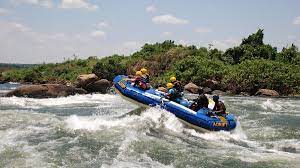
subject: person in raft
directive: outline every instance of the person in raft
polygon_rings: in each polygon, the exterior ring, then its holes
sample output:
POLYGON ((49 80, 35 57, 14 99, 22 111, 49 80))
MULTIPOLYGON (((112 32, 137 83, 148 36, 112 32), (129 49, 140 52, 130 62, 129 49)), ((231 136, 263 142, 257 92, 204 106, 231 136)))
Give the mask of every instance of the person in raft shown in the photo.
POLYGON ((173 84, 171 83, 167 83, 167 92, 165 96, 165 97, 171 101, 173 101, 177 103, 180 103, 181 96, 177 89, 175 89, 173 84))
POLYGON ((219 97, 218 95, 214 95, 213 98, 213 100, 215 103, 213 110, 217 115, 226 115, 226 108, 223 102, 221 101, 219 101, 219 97))
POLYGON ((141 71, 137 71, 133 80, 132 79, 133 86, 140 88, 140 89, 145 90, 147 89, 146 83, 144 81, 142 77, 142 73, 141 71))
POLYGON ((179 92, 182 93, 183 92, 183 88, 181 82, 177 80, 175 76, 171 76, 173 77, 170 77, 170 80, 172 84, 173 84, 175 89, 179 92))
POLYGON ((196 100, 195 102, 197 103, 197 108, 196 106, 195 111, 197 111, 197 115, 202 115, 204 114, 208 116, 214 116, 213 112, 212 110, 208 108, 209 101, 207 97, 203 94, 201 94, 196 100))
POLYGON ((165 97, 171 101, 173 101, 177 103, 186 107, 189 107, 190 106, 189 101, 183 98, 181 93, 179 92, 178 91, 174 86, 172 83, 167 83, 167 89, 168 89, 166 94, 165 97))
POLYGON ((143 81, 146 85, 147 89, 151 88, 150 87, 150 77, 146 68, 142 68, 140 71, 142 72, 142 79, 143 81))

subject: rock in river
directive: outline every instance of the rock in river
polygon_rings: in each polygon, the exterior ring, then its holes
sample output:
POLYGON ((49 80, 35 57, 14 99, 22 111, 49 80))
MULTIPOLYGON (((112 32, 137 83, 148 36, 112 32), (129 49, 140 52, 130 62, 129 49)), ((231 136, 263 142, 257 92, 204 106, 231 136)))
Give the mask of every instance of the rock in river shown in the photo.
POLYGON ((12 91, 8 92, 5 96, 9 97, 12 96, 22 97, 39 98, 46 98, 61 97, 78 94, 85 94, 88 92, 84 90, 84 89, 72 87, 73 86, 68 86, 60 84, 44 84, 40 85, 25 85, 18 88, 12 91))
POLYGON ((279 93, 277 91, 268 89, 259 89, 256 93, 255 95, 260 96, 270 96, 274 97, 279 96, 279 93))
POLYGON ((76 80, 75 85, 75 86, 79 88, 81 87, 83 88, 91 83, 92 83, 98 80, 98 77, 94 74, 81 74, 83 75, 79 75, 76 80))
POLYGON ((111 82, 110 82, 106 79, 100 79, 102 80, 98 80, 94 82, 90 83, 84 87, 88 92, 95 92, 104 93, 102 94, 107 93, 107 91, 111 86, 111 82))
POLYGON ((111 86, 111 82, 110 82, 106 79, 100 79, 94 74, 81 74, 83 75, 79 75, 76 80, 75 85, 78 88, 82 88, 89 92, 90 93, 96 92, 103 93, 103 94, 108 92, 107 91, 111 86))
POLYGON ((195 94, 199 93, 199 89, 201 89, 201 88, 193 83, 188 83, 188 84, 184 86, 184 89, 190 92, 195 94))

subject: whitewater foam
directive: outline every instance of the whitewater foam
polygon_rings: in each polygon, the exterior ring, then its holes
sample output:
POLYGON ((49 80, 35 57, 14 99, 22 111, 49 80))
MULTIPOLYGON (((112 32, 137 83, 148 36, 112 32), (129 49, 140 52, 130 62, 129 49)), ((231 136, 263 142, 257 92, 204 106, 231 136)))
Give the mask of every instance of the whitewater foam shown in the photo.
POLYGON ((262 108, 266 110, 271 109, 269 110, 276 111, 282 110, 282 106, 277 103, 279 102, 274 102, 270 99, 267 99, 267 101, 263 102, 261 105, 262 108))
POLYGON ((227 131, 221 131, 213 132, 213 131, 201 133, 202 132, 197 132, 197 131, 193 129, 185 128, 185 130, 184 131, 189 133, 190 135, 201 138, 201 139, 205 139, 205 140, 218 142, 221 141, 227 141, 227 142, 231 140, 239 141, 243 141, 247 142, 248 140, 246 135, 242 129, 239 122, 237 123, 237 127, 232 131, 231 132, 227 131))
POLYGON ((109 129, 113 127, 122 127, 122 128, 126 127, 130 127, 131 124, 129 123, 134 122, 135 119, 136 121, 136 117, 131 116, 126 118, 118 119, 103 118, 100 116, 92 116, 86 117, 74 115, 72 115, 65 120, 65 122, 67 125, 66 127, 69 129, 74 130, 78 130, 83 129, 91 131, 103 130, 104 129, 109 129))
MULTIPOLYGON (((7 158, 11 163, 19 162, 11 166, 19 167, 23 166, 32 167, 68 167, 72 166, 83 167, 92 167, 96 165, 104 167, 177 167, 186 163, 187 159, 202 166, 202 159, 209 160, 207 166, 215 166, 223 163, 223 161, 217 162, 216 157, 223 156, 227 159, 234 158, 237 167, 245 165, 255 166, 261 163, 267 166, 279 167, 283 164, 290 168, 298 163, 300 144, 298 137, 299 132, 293 132, 294 127, 297 126, 297 122, 286 126, 290 135, 281 135, 284 130, 274 123, 280 120, 265 117, 264 113, 282 115, 279 111, 291 111, 299 115, 299 107, 298 102, 294 100, 257 98, 248 97, 244 98, 225 97, 228 109, 238 117, 238 123, 236 129, 231 132, 209 132, 201 133, 185 126, 172 114, 157 107, 152 107, 140 113, 124 115, 138 106, 122 100, 118 95, 106 95, 94 94, 92 95, 78 95, 61 98, 50 99, 10 98, 0 98, 1 113, 0 120, 0 151, 13 149, 16 154, 24 154, 24 158, 7 158), (281 110, 273 107, 269 104, 277 104, 281 106, 281 110), (88 115, 82 116, 82 110, 91 111, 88 115), (163 154, 171 154, 171 158, 164 158, 163 154), (57 115, 56 111, 61 113, 64 115, 57 115), (28 108, 42 108, 37 110, 28 108), (262 108, 264 103, 267 109, 262 108), (164 159, 170 159, 166 163, 164 159)), ((226 162, 225 167, 233 166, 226 162)), ((292 115, 283 117, 297 117, 292 115)))
MULTIPOLYGON (((84 105, 93 104, 98 105, 98 104, 102 105, 111 106, 118 103, 121 104, 125 104, 124 101, 119 96, 106 94, 88 94, 84 95, 77 95, 65 97, 56 98, 38 99, 31 98, 17 97, 1 97, 0 100, 0 105, 3 106, 15 106, 19 107, 26 108, 38 109, 44 107, 51 107, 62 106, 67 107, 65 106, 84 105)), ((134 107, 136 107, 134 105, 130 104, 127 106, 134 107)))
POLYGON ((126 128, 130 127, 132 128, 136 127, 141 128, 145 127, 148 128, 166 128, 173 131, 178 132, 182 132, 182 125, 176 117, 172 114, 164 110, 155 107, 145 110, 140 116, 134 115, 126 116, 122 118, 115 118, 111 116, 101 116, 97 115, 91 116, 81 116, 73 115, 65 119, 66 127, 73 130, 84 129, 91 131, 95 131, 99 130, 108 129, 114 127, 126 128))

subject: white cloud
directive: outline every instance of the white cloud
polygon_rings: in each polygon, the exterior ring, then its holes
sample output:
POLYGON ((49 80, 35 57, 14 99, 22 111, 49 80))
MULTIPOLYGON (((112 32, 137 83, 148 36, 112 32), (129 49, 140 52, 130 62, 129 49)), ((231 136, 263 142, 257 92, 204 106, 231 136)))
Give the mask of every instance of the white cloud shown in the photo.
POLYGON ((153 13, 157 11, 157 9, 155 5, 151 5, 146 7, 146 12, 153 13))
POLYGON ((0 19, 0 39, 6 39, 4 40, 0 40, 0 62, 21 63, 31 63, 54 62, 60 62, 64 60, 64 58, 73 58, 72 55, 75 54, 82 58, 94 55, 99 55, 104 56, 112 54, 119 46, 99 41, 98 38, 92 38, 89 33, 80 32, 80 34, 75 34, 63 32, 50 33, 48 32, 37 32, 30 28, 20 23, 15 22, 1 21, 0 19), (100 49, 99 44, 101 47, 100 49))
POLYGON ((100 21, 97 25, 97 28, 103 28, 111 26, 107 23, 108 22, 103 21, 101 23, 100 21))
POLYGON ((27 32, 31 30, 30 28, 20 23, 15 22, 12 22, 8 23, 11 28, 15 31, 20 32, 27 32))
POLYGON ((174 35, 172 34, 174 33, 167 31, 165 33, 164 31, 161 35, 166 37, 174 35))
POLYGON ((187 20, 177 18, 174 16, 170 14, 167 14, 165 15, 156 16, 152 18, 152 22, 156 24, 187 24, 190 22, 187 20))
POLYGON ((11 11, 7 9, 1 8, 0 9, 0 16, 9 14, 10 12, 11 14, 11 11))
POLYGON ((75 8, 75 9, 78 8, 83 8, 93 11, 98 9, 98 7, 99 6, 88 3, 86 0, 62 0, 62 2, 60 6, 62 8, 68 9, 75 8))
POLYGON ((299 16, 295 18, 293 22, 293 24, 298 25, 300 25, 300 16, 299 16))
POLYGON ((116 51, 120 54, 124 54, 126 55, 131 54, 136 51, 140 49, 142 45, 142 44, 136 41, 127 41, 123 43, 121 47, 119 47, 116 51))
POLYGON ((195 29, 194 32, 199 33, 208 33, 212 32, 212 29, 209 28, 199 27, 195 29))
POLYGON ((90 33, 92 34, 89 34, 93 37, 99 37, 103 38, 107 35, 106 34, 105 32, 100 30, 97 30, 90 33))
POLYGON ((18 4, 23 4, 38 5, 44 7, 49 8, 53 7, 53 3, 52 0, 11 0, 11 2, 18 4))
POLYGON ((231 38, 224 40, 215 40, 210 43, 213 45, 212 48, 216 48, 218 49, 225 50, 231 47, 236 46, 240 43, 239 41, 231 38))

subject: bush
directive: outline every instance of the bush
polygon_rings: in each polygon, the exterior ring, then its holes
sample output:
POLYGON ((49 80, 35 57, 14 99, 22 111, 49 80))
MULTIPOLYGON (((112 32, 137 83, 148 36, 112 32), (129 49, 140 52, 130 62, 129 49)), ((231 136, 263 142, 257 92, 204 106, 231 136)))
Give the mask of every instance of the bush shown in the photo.
POLYGON ((92 71, 94 73, 100 78, 106 79, 111 81, 112 79, 113 81, 114 77, 120 74, 126 74, 126 57, 117 55, 113 55, 113 56, 103 58, 97 62, 92 71))
POLYGON ((189 57, 189 58, 181 60, 174 65, 173 70, 178 78, 178 79, 182 80, 186 83, 190 81, 194 83, 199 85, 205 81, 206 79, 210 79, 221 80, 225 72, 226 72, 224 63, 222 61, 215 59, 208 59, 204 58, 196 59, 192 57, 189 57))
POLYGON ((286 48, 284 47, 280 53, 278 53, 278 57, 277 60, 285 63, 291 63, 296 65, 300 65, 300 53, 297 47, 293 44, 291 46, 286 48))
POLYGON ((252 90, 256 87, 256 90, 260 88, 274 89, 282 94, 295 93, 299 93, 300 71, 299 66, 292 65, 274 61, 270 61, 262 59, 258 60, 247 60, 241 63, 242 64, 235 65, 230 68, 230 73, 225 74, 224 81, 226 83, 230 83, 231 81, 235 81, 243 88, 242 91, 248 91, 252 90))

